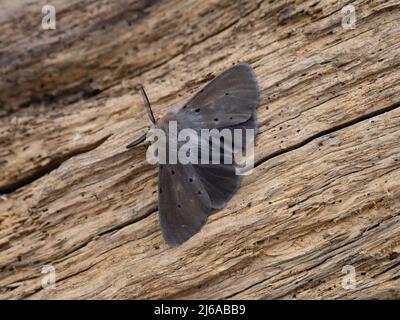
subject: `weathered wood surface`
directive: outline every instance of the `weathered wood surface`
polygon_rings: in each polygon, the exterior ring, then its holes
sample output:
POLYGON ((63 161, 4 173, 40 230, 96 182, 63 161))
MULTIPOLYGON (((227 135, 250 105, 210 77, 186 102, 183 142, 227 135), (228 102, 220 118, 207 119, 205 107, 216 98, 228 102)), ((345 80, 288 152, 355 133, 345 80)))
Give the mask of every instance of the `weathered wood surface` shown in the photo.
POLYGON ((25 1, 2 1, 0 33, 0 192, 5 194, 0 200, 0 298, 29 299, 92 298, 326 298, 331 299, 400 298, 400 42, 400 6, 398 1, 352 1, 358 15, 355 30, 343 30, 341 8, 350 1, 178 1, 52 1, 57 10, 57 30, 45 31, 40 28, 42 0, 35 4, 25 1), (248 62, 255 68, 263 97, 258 108, 259 128, 255 153, 256 167, 253 174, 244 178, 240 190, 224 209, 211 216, 201 231, 183 245, 170 248, 163 241, 158 223, 156 169, 145 162, 145 145, 127 152, 125 145, 147 129, 148 123, 136 85, 143 82, 158 115, 181 103, 216 74, 236 62, 248 62), (42 288, 42 265, 55 266, 58 287, 46 290, 42 288), (344 289, 342 268, 347 265, 355 266, 357 289, 344 289))

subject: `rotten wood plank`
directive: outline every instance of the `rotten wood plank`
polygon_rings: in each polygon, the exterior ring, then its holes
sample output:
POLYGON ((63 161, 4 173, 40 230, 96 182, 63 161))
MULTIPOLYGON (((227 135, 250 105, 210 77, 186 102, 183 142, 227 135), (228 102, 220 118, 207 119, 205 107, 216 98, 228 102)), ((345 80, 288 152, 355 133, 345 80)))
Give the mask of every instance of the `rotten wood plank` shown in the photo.
POLYGON ((56 4, 60 10, 57 30, 46 32, 31 26, 40 21, 40 5, 34 5, 15 11, 16 18, 2 17, 0 63, 1 76, 0 146, 0 190, 7 193, 0 201, 0 298, 366 298, 399 297, 400 248, 399 235, 400 116, 399 111, 399 4, 395 1, 353 1, 357 11, 357 28, 345 31, 341 25, 341 8, 349 1, 211 1, 191 2, 171 0, 162 2, 135 1, 102 5, 87 0, 56 4), (169 249, 162 240, 157 217, 156 170, 145 162, 145 146, 127 152, 124 145, 148 126, 141 100, 135 89, 140 82, 145 85, 158 115, 188 99, 197 88, 236 61, 251 63, 259 79, 262 98, 257 111, 260 123, 255 153, 257 166, 254 174, 243 179, 241 188, 226 208, 213 215, 201 232, 182 246, 169 249), (41 267, 51 263, 57 270, 57 289, 43 291, 41 267), (357 290, 344 290, 341 284, 344 265, 353 265, 357 271, 357 290))

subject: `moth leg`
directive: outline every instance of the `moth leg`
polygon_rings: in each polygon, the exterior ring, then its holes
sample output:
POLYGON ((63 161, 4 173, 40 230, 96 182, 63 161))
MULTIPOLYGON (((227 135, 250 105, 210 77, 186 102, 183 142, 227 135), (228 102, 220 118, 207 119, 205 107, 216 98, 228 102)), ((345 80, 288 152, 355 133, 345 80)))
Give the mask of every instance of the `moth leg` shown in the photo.
POLYGON ((134 147, 139 144, 145 141, 146 139, 146 133, 144 134, 126 146, 127 149, 134 147))

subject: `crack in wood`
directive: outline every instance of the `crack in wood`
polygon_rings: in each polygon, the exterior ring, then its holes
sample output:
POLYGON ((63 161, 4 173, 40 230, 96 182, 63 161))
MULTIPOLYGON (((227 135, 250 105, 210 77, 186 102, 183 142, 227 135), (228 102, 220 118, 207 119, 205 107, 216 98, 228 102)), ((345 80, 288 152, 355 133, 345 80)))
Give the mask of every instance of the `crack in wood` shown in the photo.
POLYGON ((15 192, 16 190, 25 186, 35 181, 48 174, 52 171, 57 169, 63 163, 68 160, 75 156, 91 151, 95 149, 104 143, 111 135, 110 134, 91 144, 73 150, 69 153, 59 158, 55 158, 50 160, 48 164, 40 168, 35 169, 33 173, 21 178, 14 182, 4 186, 0 186, 0 194, 7 194, 15 192))
POLYGON ((361 116, 356 118, 325 130, 323 130, 317 133, 312 135, 300 142, 292 145, 288 147, 284 148, 273 153, 256 161, 254 167, 258 167, 265 162, 284 154, 302 147, 311 142, 326 135, 336 132, 359 123, 365 121, 383 114, 394 110, 400 107, 400 102, 397 102, 389 106, 361 116))

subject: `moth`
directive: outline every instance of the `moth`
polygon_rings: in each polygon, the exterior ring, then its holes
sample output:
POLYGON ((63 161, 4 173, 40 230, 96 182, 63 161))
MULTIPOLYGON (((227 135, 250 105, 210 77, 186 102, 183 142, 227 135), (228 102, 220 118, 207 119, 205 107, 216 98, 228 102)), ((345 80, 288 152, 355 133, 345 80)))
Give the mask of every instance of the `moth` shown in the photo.
MULTIPOLYGON (((178 245, 186 241, 200 230, 205 223, 210 213, 225 206, 239 187, 240 177, 236 172, 235 163, 227 164, 184 164, 174 163, 158 164, 158 207, 161 230, 166 243, 170 245, 178 245)), ((152 111, 146 92, 141 88, 148 115, 154 127, 167 132, 169 121, 177 121, 179 128, 190 128, 199 132, 202 129, 237 129, 241 130, 250 129, 257 130, 257 119, 256 110, 259 100, 259 90, 255 72, 249 64, 237 64, 226 70, 212 80, 199 91, 184 105, 166 112, 162 118, 156 120, 152 111)), ((129 144, 126 148, 131 148, 146 140, 146 134, 129 144)))

